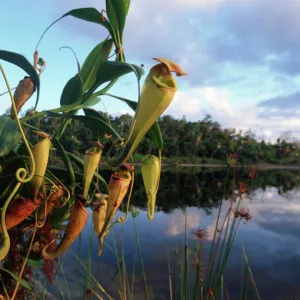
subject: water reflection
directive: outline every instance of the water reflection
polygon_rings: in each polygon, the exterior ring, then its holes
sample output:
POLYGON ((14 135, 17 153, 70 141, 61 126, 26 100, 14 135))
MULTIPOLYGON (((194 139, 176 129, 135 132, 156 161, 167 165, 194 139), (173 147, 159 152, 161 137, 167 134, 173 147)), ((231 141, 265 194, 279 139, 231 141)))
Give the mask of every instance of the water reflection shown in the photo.
MULTIPOLYGON (((260 171, 252 181, 248 179, 249 169, 239 169, 236 176, 237 188, 241 182, 247 184, 247 194, 241 202, 242 207, 248 208, 252 216, 251 222, 241 223, 235 240, 224 279, 224 283, 228 288, 230 299, 239 299, 240 287, 240 273, 242 257, 241 242, 251 257, 251 266, 253 274, 261 295, 262 299, 298 299, 300 292, 300 221, 300 192, 298 188, 300 184, 299 173, 295 170, 276 170, 260 171)), ((141 176, 137 173, 132 203, 141 211, 136 221, 138 225, 139 237, 147 279, 149 293, 153 299, 169 299, 168 274, 166 255, 166 244, 170 252, 170 261, 174 262, 174 249, 178 248, 187 224, 188 243, 192 249, 195 242, 192 232, 199 228, 205 228, 210 235, 204 245, 204 258, 208 257, 208 251, 217 220, 218 208, 224 194, 226 200, 231 198, 231 189, 224 190, 227 169, 208 169, 196 170, 185 169, 176 171, 170 170, 163 172, 157 200, 157 212, 153 221, 148 220, 145 208, 146 198, 143 192, 141 176)), ((112 248, 120 250, 124 246, 124 257, 128 274, 132 274, 135 264, 135 299, 145 299, 143 287, 143 279, 137 253, 137 245, 133 218, 129 219, 124 225, 117 225, 105 242, 112 248)), ((105 246, 101 259, 97 255, 97 242, 94 236, 93 244, 91 269, 94 276, 115 299, 119 298, 119 290, 118 261, 111 249, 105 246)), ((86 265, 88 256, 88 247, 92 226, 90 220, 82 235, 81 248, 78 241, 62 259, 68 282, 75 282, 71 285, 72 299, 82 299, 85 282, 85 273, 83 268, 77 271, 77 263, 72 251, 76 252, 86 265), (77 275, 81 284, 81 290, 76 280, 77 275)), ((225 201, 221 211, 222 220, 228 211, 229 201, 225 201)), ((50 292, 59 297, 57 289, 54 284, 50 292)), ((228 187, 232 184, 232 173, 229 173, 228 187)), ((109 176, 108 172, 103 176, 109 176)))

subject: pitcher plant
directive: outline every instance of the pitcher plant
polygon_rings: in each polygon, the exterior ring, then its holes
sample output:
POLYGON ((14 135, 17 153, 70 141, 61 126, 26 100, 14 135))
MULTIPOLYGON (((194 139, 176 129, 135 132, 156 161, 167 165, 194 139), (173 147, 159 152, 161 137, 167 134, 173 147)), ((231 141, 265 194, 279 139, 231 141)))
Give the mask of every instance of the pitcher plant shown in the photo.
MULTIPOLYGON (((101 229, 98 234, 97 229, 99 228, 95 226, 95 230, 99 239, 98 255, 101 255, 104 239, 113 225, 110 224, 116 213, 116 212, 122 203, 129 189, 132 180, 132 176, 129 172, 134 172, 133 166, 126 164, 121 166, 119 171, 113 173, 110 178, 108 189, 108 197, 106 205, 106 210, 102 205, 101 216, 101 229)), ((125 220, 121 215, 117 221, 121 223, 125 221, 125 220)), ((128 213, 129 204, 130 199, 128 199, 126 217, 127 219, 128 213)), ((100 217, 100 211, 98 216, 100 217)))
POLYGON ((160 161, 156 156, 152 155, 147 155, 149 156, 144 157, 142 161, 142 166, 141 168, 142 176, 147 197, 148 214, 147 212, 147 214, 149 219, 152 220, 154 217, 156 202, 156 196, 159 186, 159 182, 161 169, 161 165, 160 161))
POLYGON ((94 146, 90 149, 86 151, 84 159, 84 175, 83 184, 84 190, 83 194, 86 198, 88 196, 88 192, 95 172, 97 168, 100 161, 101 156, 103 147, 99 142, 91 142, 94 146))
MULTIPOLYGON (((20 284, 24 285, 22 274, 32 255, 38 260, 53 261, 68 250, 83 230, 88 220, 88 207, 93 207, 92 220, 99 243, 99 254, 101 254, 105 240, 112 227, 127 220, 131 195, 134 188, 134 161, 132 155, 148 132, 154 146, 161 154, 162 148, 162 139, 157 121, 173 100, 178 88, 172 72, 179 76, 187 75, 177 64, 166 58, 155 58, 158 63, 152 67, 144 82, 140 92, 140 81, 144 72, 141 66, 126 62, 123 44, 123 33, 131 1, 122 0, 118 1, 106 1, 107 7, 100 12, 94 8, 82 8, 71 10, 52 23, 44 32, 38 42, 33 55, 33 62, 29 62, 22 54, 0 49, 0 60, 20 68, 26 75, 17 85, 13 94, 9 81, 1 64, 0 69, 7 91, 0 95, 9 95, 7 106, 10 110, 7 115, 0 116, 0 230, 2 237, 0 247, 0 261, 6 261, 11 247, 10 235, 16 232, 24 235, 23 263, 13 294, 7 299, 14 299, 20 284), (76 49, 67 48, 72 51, 76 60, 77 71, 66 82, 60 96, 58 107, 45 110, 39 110, 41 82, 46 86, 50 77, 40 76, 48 70, 45 60, 39 56, 39 47, 47 31, 60 20, 68 16, 94 23, 104 27, 109 36, 98 43, 81 64, 76 55, 76 49), (128 136, 123 137, 123 130, 112 126, 108 112, 103 113, 93 108, 111 88, 117 86, 118 79, 131 73, 137 77, 138 102, 130 102, 135 111, 128 136), (75 130, 70 137, 68 131, 74 122, 84 125, 88 139, 93 141, 91 147, 85 142, 81 142, 82 134, 75 130), (102 153, 111 170, 110 177, 105 178, 105 172, 99 168, 102 153), (126 202, 126 216, 122 215, 115 219, 117 212, 126 202), (29 100, 35 99, 32 110, 28 107, 29 100), (62 237, 58 244, 56 232, 61 232, 62 237), (63 142, 67 135, 68 143, 63 142), (153 130, 154 123, 157 130, 153 130)), ((153 219, 159 182, 161 161, 154 156, 149 156, 142 162, 142 172, 147 198, 149 220, 153 219)), ((58 94, 53 91, 49 97, 58 94)))
POLYGON ((69 248, 73 243, 81 232, 86 224, 88 217, 88 212, 84 207, 82 203, 82 197, 76 197, 75 202, 72 207, 68 224, 63 237, 58 247, 52 252, 47 252, 49 245, 42 249, 42 257, 47 260, 52 260, 56 258, 62 254, 69 249, 69 248))
POLYGON ((129 136, 120 150, 121 152, 120 156, 113 158, 108 155, 107 160, 108 164, 116 167, 125 163, 126 163, 150 128, 158 119, 171 103, 178 88, 175 80, 171 73, 172 71, 178 76, 187 75, 177 64, 165 58, 154 58, 161 63, 159 63, 152 67, 144 83, 137 107, 131 126, 129 136))

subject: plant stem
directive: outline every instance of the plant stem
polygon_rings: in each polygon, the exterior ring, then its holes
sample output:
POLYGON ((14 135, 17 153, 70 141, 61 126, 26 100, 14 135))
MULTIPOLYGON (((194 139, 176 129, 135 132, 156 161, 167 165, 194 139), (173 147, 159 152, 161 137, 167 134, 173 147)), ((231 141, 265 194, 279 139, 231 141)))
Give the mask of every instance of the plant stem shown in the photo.
POLYGON ((166 246, 166 252, 167 260, 168 272, 169 282, 169 286, 170 300, 174 299, 173 298, 172 293, 172 284, 171 271, 170 260, 169 255, 169 251, 167 245, 166 246))
POLYGON ((146 279, 146 275, 143 262, 141 249, 140 245, 139 234, 138 227, 136 223, 135 218, 133 218, 135 231, 138 247, 140 258, 141 267, 143 276, 144 285, 146 300, 148 300, 148 292, 146 279))
POLYGON ((61 264, 59 257, 58 260, 62 274, 64 281, 64 283, 66 287, 68 295, 68 298, 71 300, 71 296, 69 286, 66 279, 64 272, 63 266, 62 263, 61 264))
POLYGON ((85 290, 86 292, 89 287, 89 285, 91 270, 91 264, 92 256, 93 242, 94 232, 94 228, 95 227, 91 226, 91 230, 89 243, 88 254, 88 262, 86 276, 84 292, 85 290))
POLYGON ((17 283, 16 284, 14 291, 11 297, 11 300, 14 300, 16 296, 18 288, 19 288, 20 281, 22 277, 23 273, 25 269, 26 264, 33 245, 34 238, 36 233, 37 225, 37 213, 35 210, 35 223, 32 236, 31 239, 29 247, 25 258, 21 269, 20 272, 17 283))
POLYGON ((227 168, 225 184, 224 185, 223 194, 221 202, 218 213, 216 225, 213 238, 212 245, 210 251, 208 267, 208 278, 206 281, 205 287, 205 291, 207 292, 210 285, 211 279, 213 272, 215 257, 217 253, 218 248, 220 239, 222 233, 224 222, 223 224, 220 232, 219 233, 218 239, 215 248, 214 247, 216 239, 219 224, 221 211, 222 209, 224 199, 226 191, 228 180, 229 172, 229 168, 227 168))

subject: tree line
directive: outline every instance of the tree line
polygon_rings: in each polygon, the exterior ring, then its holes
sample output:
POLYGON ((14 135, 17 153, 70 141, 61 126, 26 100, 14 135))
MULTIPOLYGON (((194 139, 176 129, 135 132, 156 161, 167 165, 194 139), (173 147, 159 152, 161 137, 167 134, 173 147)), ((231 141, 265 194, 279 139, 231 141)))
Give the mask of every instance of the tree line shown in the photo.
MULTIPOLYGON (((201 120, 193 122, 185 120, 185 118, 177 119, 169 115, 164 115, 159 119, 159 123, 164 142, 163 155, 163 160, 172 162, 189 163, 225 163, 227 155, 233 152, 237 154, 238 162, 242 164, 262 163, 293 164, 300 162, 300 142, 292 139, 290 134, 286 133, 277 139, 275 143, 268 142, 263 139, 259 140, 251 130, 244 132, 233 129, 223 129, 219 123, 212 120, 211 116, 207 115, 201 120)), ((60 141, 66 150, 75 153, 83 153, 89 147, 88 142, 93 140, 92 132, 81 122, 77 120, 73 120, 71 124, 67 128, 63 137, 61 137, 60 141)), ((131 125, 132 118, 128 113, 114 117, 101 112, 106 115, 112 126, 120 135, 126 139, 131 125)), ((54 135, 58 132, 61 125, 61 120, 53 117, 43 117, 43 118, 33 121, 34 125, 47 132, 54 135)), ((134 156, 138 160, 146 154, 155 153, 155 149, 149 137, 147 135, 137 149, 134 156)), ((107 150, 111 142, 109 139, 103 139, 103 143, 107 150)))

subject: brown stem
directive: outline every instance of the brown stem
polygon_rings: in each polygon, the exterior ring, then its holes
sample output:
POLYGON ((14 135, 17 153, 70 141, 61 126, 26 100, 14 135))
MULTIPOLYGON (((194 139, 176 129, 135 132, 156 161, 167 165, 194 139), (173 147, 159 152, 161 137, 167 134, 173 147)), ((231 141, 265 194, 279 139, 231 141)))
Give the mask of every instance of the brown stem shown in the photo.
MULTIPOLYGON (((17 283, 14 290, 12 297, 11 295, 11 300, 14 300, 16 296, 19 286, 21 278, 25 268, 29 255, 30 254, 36 232, 37 226, 37 213, 35 210, 35 222, 33 234, 30 243, 29 248, 20 272, 17 283)), ((35 299, 37 298, 33 295, 35 299)))

